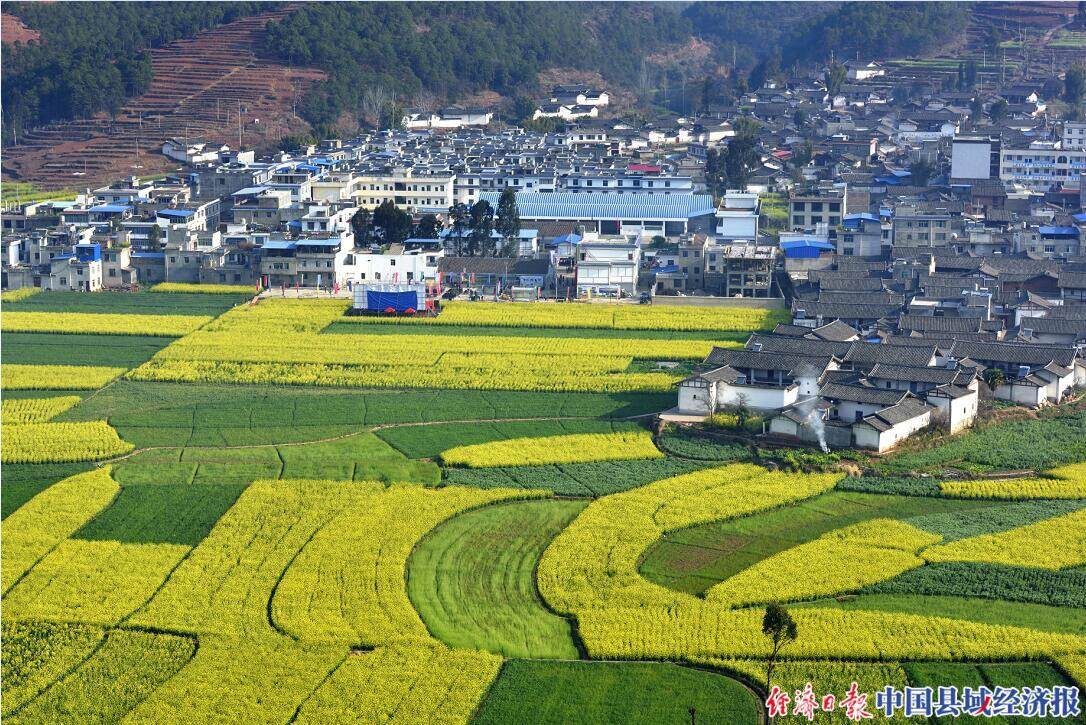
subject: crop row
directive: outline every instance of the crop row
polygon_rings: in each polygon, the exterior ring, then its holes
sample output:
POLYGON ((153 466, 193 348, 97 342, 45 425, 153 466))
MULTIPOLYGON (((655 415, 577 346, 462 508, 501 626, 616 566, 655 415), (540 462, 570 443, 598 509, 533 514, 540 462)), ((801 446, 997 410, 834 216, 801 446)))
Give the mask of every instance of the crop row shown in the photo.
POLYGON ((764 559, 709 589, 706 596, 708 601, 734 606, 763 603, 769 601, 789 601, 828 596, 852 591, 867 585, 886 580, 925 563, 916 554, 921 548, 940 541, 941 537, 892 519, 874 519, 832 531, 818 538, 783 551, 764 559))
POLYGON ((118 722, 136 705, 177 672, 193 655, 196 643, 193 639, 165 634, 112 629, 105 636, 104 642, 90 657, 76 666, 41 695, 10 719, 10 723, 95 723, 118 722))
POLYGON ((347 318, 350 322, 371 323, 384 322, 472 326, 525 327, 695 331, 750 331, 771 329, 779 322, 787 321, 784 311, 746 308, 714 308, 667 306, 642 307, 625 304, 518 304, 483 302, 451 302, 445 304, 437 318, 388 318, 360 316, 347 318))
MULTIPOLYGON (((950 660, 973 659, 1047 659, 1055 653, 1084 651, 1086 635, 1053 633, 1020 627, 977 623, 969 621, 912 614, 810 607, 791 610, 800 636, 780 653, 787 659, 857 659, 880 660, 925 659, 950 660)), ((740 658, 766 658, 771 642, 761 631, 762 609, 730 609, 710 603, 696 601, 684 606, 592 609, 578 613, 579 629, 590 655, 599 658, 649 658, 672 659, 713 657, 740 658)))
MULTIPOLYGON (((3 646, 3 676, 0 680, 2 691, 2 715, 6 719, 38 693, 90 655, 103 639, 105 633, 100 628, 76 623, 20 622, 4 616, 0 630, 3 646)), ((7 558, 3 561, 6 569, 7 558)))
POLYGON ((56 365, 34 365, 4 364, 0 369, 0 388, 7 390, 93 390, 101 387, 125 372, 126 368, 118 367, 56 365))
POLYGON ((768 471, 750 464, 734 464, 672 477, 626 492, 604 497, 593 502, 556 538, 541 558, 538 574, 539 588, 545 599, 559 611, 579 615, 582 611, 603 606, 635 607, 653 605, 667 606, 694 599, 643 579, 636 568, 642 553, 665 532, 699 523, 730 518, 778 506, 789 501, 803 499, 832 488, 838 477, 831 475, 794 475, 768 471))
POLYGON ((1006 479, 956 480, 946 481, 939 484, 940 492, 946 495, 964 498, 1018 499, 1086 499, 1086 474, 1072 479, 1057 477, 1016 478, 1006 479))
POLYGON ((77 396, 59 396, 61 397, 42 398, 8 399, 2 401, 2 425, 37 423, 46 422, 80 402, 81 398, 77 396))
POLYGON ((972 561, 1021 566, 1037 567, 1056 570, 1086 564, 1086 536, 1082 535, 1086 527, 1086 509, 1081 509, 1067 514, 998 533, 957 540, 928 548, 921 555, 929 561, 972 561))
POLYGON ((212 284, 178 283, 174 282, 162 282, 151 287, 148 291, 159 293, 219 294, 244 294, 251 295, 255 294, 254 287, 247 285, 212 284))
POLYGON ((391 365, 381 366, 360 366, 329 364, 247 363, 154 359, 128 374, 129 379, 145 381, 321 386, 408 389, 448 389, 609 393, 636 392, 665 392, 672 389, 677 377, 661 373, 593 374, 556 370, 552 372, 531 368, 516 372, 485 368, 455 371, 432 368, 391 365))
POLYGON ((189 550, 187 546, 168 544, 126 544, 114 541, 93 541, 70 540, 62 542, 36 565, 4 598, 4 615, 24 619, 63 621, 77 621, 107 626, 116 624, 150 597, 189 550))
POLYGON ((557 495, 596 497, 628 490, 659 480, 690 472, 705 467, 703 463, 668 457, 655 459, 538 466, 515 466, 480 469, 466 469, 448 468, 444 472, 446 484, 483 488, 504 487, 550 489, 557 495))
POLYGON ((1017 567, 979 562, 944 562, 930 564, 907 572, 900 576, 865 588, 862 593, 879 593, 942 596, 975 597, 1046 605, 1056 607, 1071 607, 1086 608, 1086 572, 1074 570, 1058 571, 1034 568, 1017 567))
POLYGON ((427 632, 407 598, 402 577, 407 557, 416 541, 437 523, 460 510, 503 499, 543 495, 519 490, 478 490, 456 487, 437 490, 411 485, 382 486, 376 483, 296 481, 259 481, 251 485, 179 567, 164 588, 132 619, 136 624, 257 640, 281 631, 307 642, 378 645, 405 638, 426 638, 427 632))
POLYGON ((115 430, 105 421, 88 421, 84 422, 50 422, 3 426, 4 443, 0 457, 3 463, 50 463, 99 460, 123 454, 133 450, 134 446, 120 438, 115 430))
POLYGON ((664 454, 655 447, 650 433, 646 431, 623 431, 612 433, 562 435, 533 438, 518 438, 452 448, 443 452, 440 459, 447 465, 480 468, 523 465, 535 465, 662 458, 664 454))
POLYGON ((1 325, 4 332, 76 334, 106 334, 175 337, 181 337, 195 330, 213 318, 205 316, 189 315, 160 315, 101 313, 65 313, 57 312, 21 311, 4 313, 1 325))
POLYGON ((499 656, 479 651, 451 649, 436 642, 402 644, 380 648, 360 656, 348 657, 299 710, 297 723, 367 722, 374 723, 466 723, 498 673, 503 659, 499 656))
POLYGON ((35 496, 4 520, 4 544, 0 552, 2 558, 3 588, 5 592, 44 556, 81 527, 92 517, 112 501, 121 489, 110 476, 108 468, 100 468, 64 479, 35 496))

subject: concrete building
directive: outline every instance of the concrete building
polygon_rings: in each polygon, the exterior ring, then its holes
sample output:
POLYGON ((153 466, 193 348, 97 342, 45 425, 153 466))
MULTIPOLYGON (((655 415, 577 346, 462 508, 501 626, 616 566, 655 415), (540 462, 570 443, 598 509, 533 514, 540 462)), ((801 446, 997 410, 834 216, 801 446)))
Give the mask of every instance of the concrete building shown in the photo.
POLYGON ((636 243, 600 240, 592 242, 583 242, 577 247, 576 266, 576 282, 578 295, 628 297, 636 294, 641 255, 640 245, 636 243))

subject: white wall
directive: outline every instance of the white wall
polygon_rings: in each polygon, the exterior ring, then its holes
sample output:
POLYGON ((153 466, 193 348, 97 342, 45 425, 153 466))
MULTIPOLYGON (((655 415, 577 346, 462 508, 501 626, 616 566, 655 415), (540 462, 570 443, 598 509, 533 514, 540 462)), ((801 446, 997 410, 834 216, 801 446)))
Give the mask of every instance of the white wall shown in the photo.
POLYGON ((989 179, 991 164, 991 142, 970 142, 954 141, 952 149, 951 177, 966 179, 989 179))
POLYGON ((764 411, 779 410, 795 403, 798 398, 798 387, 794 385, 787 388, 761 388, 754 386, 733 386, 722 382, 717 384, 717 406, 736 405, 743 401, 748 408, 764 411))

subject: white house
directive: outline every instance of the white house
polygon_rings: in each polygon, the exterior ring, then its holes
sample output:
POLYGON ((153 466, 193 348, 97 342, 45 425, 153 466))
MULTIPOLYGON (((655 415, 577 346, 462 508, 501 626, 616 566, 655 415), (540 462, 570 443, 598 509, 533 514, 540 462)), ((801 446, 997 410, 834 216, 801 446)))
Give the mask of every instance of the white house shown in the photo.
POLYGON ((582 242, 578 248, 576 266, 576 281, 578 295, 600 295, 631 296, 636 293, 641 251, 639 244, 621 241, 602 241, 582 242))
POLYGON ((727 190, 716 212, 716 224, 715 231, 717 237, 729 240, 756 240, 758 236, 759 208, 760 204, 758 195, 738 190, 727 190))
POLYGON ((874 414, 867 416, 852 425, 855 447, 883 452, 892 448, 916 432, 931 424, 934 408, 913 397, 909 397, 898 404, 881 410, 874 414))
POLYGON ((444 255, 444 249, 431 250, 419 249, 405 250, 402 245, 391 245, 387 252, 371 253, 354 251, 347 255, 343 265, 343 281, 354 283, 373 283, 378 282, 405 283, 425 281, 433 281, 437 279, 439 261, 444 255))

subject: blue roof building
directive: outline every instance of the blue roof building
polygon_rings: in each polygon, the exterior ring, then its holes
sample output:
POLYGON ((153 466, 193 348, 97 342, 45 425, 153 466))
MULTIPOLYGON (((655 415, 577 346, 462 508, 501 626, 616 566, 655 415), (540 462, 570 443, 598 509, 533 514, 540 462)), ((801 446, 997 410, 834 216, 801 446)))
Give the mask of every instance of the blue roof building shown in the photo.
MULTIPOLYGON (((707 231, 711 229, 715 211, 711 195, 697 194, 646 194, 517 192, 516 201, 521 219, 531 223, 563 221, 583 224, 587 230, 606 235, 615 235, 629 233, 661 233, 667 236, 676 236, 696 229, 707 231)), ((496 209, 500 194, 492 192, 479 194, 479 199, 487 201, 496 209)))

